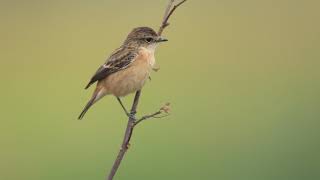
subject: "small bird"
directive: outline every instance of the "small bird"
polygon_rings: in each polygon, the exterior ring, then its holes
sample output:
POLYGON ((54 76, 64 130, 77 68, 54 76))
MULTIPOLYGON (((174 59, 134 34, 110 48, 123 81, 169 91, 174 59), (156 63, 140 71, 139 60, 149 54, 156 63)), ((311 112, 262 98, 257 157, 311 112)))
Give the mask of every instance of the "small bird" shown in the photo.
POLYGON ((168 40, 161 37, 150 27, 137 27, 130 32, 122 45, 111 54, 104 64, 100 66, 89 82, 85 89, 88 89, 93 83, 98 82, 90 100, 86 105, 78 118, 79 120, 83 118, 85 114, 92 105, 106 95, 114 95, 127 115, 132 118, 132 116, 126 109, 121 101, 120 97, 122 97, 142 89, 147 80, 150 76, 151 70, 156 70, 155 65, 155 58, 154 56, 155 50, 158 44, 168 40))

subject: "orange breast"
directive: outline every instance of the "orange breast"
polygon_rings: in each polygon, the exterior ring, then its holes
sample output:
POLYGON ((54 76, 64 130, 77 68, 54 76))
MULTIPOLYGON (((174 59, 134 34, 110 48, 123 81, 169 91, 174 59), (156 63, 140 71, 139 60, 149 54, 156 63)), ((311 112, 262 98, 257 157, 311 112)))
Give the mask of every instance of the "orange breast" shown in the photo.
POLYGON ((149 76, 152 68, 152 66, 150 62, 154 56, 151 52, 146 49, 141 49, 138 55, 134 61, 129 67, 125 69, 112 74, 100 82, 99 81, 99 85, 103 86, 107 94, 112 94, 119 97, 129 94, 141 89, 143 87, 149 76))

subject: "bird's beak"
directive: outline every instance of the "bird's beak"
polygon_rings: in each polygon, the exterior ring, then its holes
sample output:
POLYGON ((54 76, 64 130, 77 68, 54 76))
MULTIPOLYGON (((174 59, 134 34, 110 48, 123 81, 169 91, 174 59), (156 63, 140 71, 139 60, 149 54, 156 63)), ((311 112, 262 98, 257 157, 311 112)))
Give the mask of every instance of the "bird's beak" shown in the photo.
POLYGON ((160 36, 156 42, 163 42, 168 41, 168 40, 162 37, 161 38, 160 36))

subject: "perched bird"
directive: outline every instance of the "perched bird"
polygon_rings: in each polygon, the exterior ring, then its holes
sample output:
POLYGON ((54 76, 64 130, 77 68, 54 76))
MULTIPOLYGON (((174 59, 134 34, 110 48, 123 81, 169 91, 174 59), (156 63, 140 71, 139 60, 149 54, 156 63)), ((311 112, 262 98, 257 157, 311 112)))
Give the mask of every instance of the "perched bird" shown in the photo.
POLYGON ((157 35, 157 34, 152 28, 146 27, 136 27, 128 35, 126 39, 120 48, 116 49, 102 66, 100 66, 89 82, 85 89, 88 89, 93 83, 97 82, 95 90, 91 98, 84 108, 78 119, 82 119, 85 114, 91 106, 103 97, 110 94, 115 96, 126 113, 131 118, 131 114, 126 110, 119 98, 139 90, 143 87, 150 75, 151 70, 155 68, 155 59, 154 55, 157 44, 168 40, 157 35))

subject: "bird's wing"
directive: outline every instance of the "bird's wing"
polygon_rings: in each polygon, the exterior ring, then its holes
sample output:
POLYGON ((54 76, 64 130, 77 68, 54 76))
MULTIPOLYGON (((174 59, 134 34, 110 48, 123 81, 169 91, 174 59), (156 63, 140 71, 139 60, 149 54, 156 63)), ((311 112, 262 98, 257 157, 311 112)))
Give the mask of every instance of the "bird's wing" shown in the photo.
POLYGON ((126 47, 122 47, 118 49, 107 59, 106 63, 99 67, 98 69, 89 82, 85 89, 89 88, 95 82, 105 78, 111 74, 112 74, 120 70, 126 69, 130 64, 134 61, 137 54, 136 50, 127 48, 126 47))

